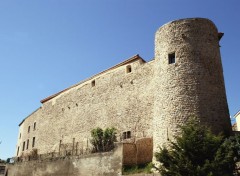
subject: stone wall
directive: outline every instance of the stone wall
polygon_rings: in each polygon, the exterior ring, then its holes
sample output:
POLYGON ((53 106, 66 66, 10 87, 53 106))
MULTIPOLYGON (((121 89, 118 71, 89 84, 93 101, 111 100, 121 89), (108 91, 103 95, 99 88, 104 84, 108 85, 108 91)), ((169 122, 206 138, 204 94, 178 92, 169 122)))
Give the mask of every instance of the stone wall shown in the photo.
POLYGON ((234 125, 236 126, 232 126, 235 128, 232 130, 236 131, 240 131, 240 111, 238 112, 234 115, 235 120, 236 118, 236 123, 234 125))
POLYGON ((116 127, 118 134, 118 142, 121 138, 121 134, 125 131, 131 131, 131 137, 135 138, 152 136, 153 97, 153 89, 152 82, 153 72, 152 68, 153 62, 146 63, 139 58, 131 62, 98 75, 71 88, 63 92, 51 99, 43 103, 42 107, 25 119, 20 126, 20 132, 22 136, 18 141, 19 151, 18 156, 27 154, 32 150, 31 146, 23 151, 23 143, 30 139, 30 144, 35 136, 35 148, 37 148, 39 154, 59 151, 59 144, 64 145, 68 148, 77 148, 83 151, 90 150, 91 146, 90 141, 90 131, 94 128, 99 127, 103 128, 112 127, 116 127), (131 65, 131 71, 129 74, 126 69, 131 65), (36 129, 32 130, 35 121, 36 123, 36 129), (27 131, 29 126, 31 126, 30 132, 27 131), (92 85, 92 81, 95 81, 95 86, 92 85))
POLYGON ((0 164, 0 176, 3 176, 5 172, 5 169, 6 165, 4 164, 0 164))
POLYGON ((42 112, 42 108, 39 108, 31 114, 24 120, 23 120, 19 126, 19 130, 18 141, 16 147, 16 155, 14 156, 20 156, 25 154, 26 152, 27 151, 28 153, 32 151, 32 149, 36 148, 38 142, 37 142, 39 138, 39 131, 41 132, 40 127, 41 129, 41 122, 42 112), (33 138, 35 138, 34 147, 33 144, 33 138), (24 150, 23 151, 23 148, 24 146, 24 150), (34 125, 35 123, 35 127, 34 125))
POLYGON ((63 145, 68 150, 78 149, 84 152, 91 150, 90 138, 90 131, 94 128, 99 127, 103 128, 114 127, 118 130, 118 141, 121 141, 123 132, 130 131, 133 139, 145 137, 153 138, 153 149, 155 153, 158 149, 158 146, 168 144, 169 141, 174 139, 174 136, 179 134, 179 125, 183 125, 189 117, 195 117, 199 118, 200 123, 211 127, 214 132, 230 132, 231 128, 224 84, 223 73, 219 45, 220 36, 216 27, 209 19, 193 18, 174 21, 164 25, 156 32, 155 43, 155 56, 154 60, 147 63, 141 58, 138 55, 84 81, 47 98, 42 101, 42 106, 23 121, 20 125, 21 138, 19 137, 16 151, 16 155, 20 156, 28 154, 32 149, 36 148, 39 154, 58 152, 63 145), (33 140, 35 138, 35 147, 32 146, 33 140), (27 141, 29 141, 29 146, 26 150, 27 141), (34 130, 34 122, 37 126, 34 130), (25 149, 22 148, 25 141, 25 149), (170 64, 170 58, 173 59, 170 64))
POLYGON ((17 163, 13 165, 9 164, 7 167, 8 172, 8 176, 50 176, 48 175, 55 176, 117 176, 121 175, 122 169, 122 146, 120 143, 117 148, 112 152, 100 153, 82 156, 78 157, 74 157, 62 159, 45 160, 41 161, 42 160, 23 162, 17 163))
POLYGON ((158 145, 168 144, 169 140, 173 140, 175 135, 179 135, 179 125, 182 125, 191 117, 199 118, 200 123, 209 126, 215 133, 224 132, 229 133, 231 130, 230 119, 226 97, 221 60, 219 46, 219 35, 216 27, 209 19, 195 18, 193 19, 184 19, 171 22, 163 26, 156 32, 155 43, 155 76, 154 78, 156 83, 155 96, 153 126, 153 131, 154 151, 158 150, 158 145), (174 53, 175 63, 169 62, 174 53))
POLYGON ((135 142, 123 143, 123 165, 127 165, 130 166, 135 165, 144 164, 148 163, 152 161, 153 153, 153 143, 152 138, 144 138, 140 139, 135 142))

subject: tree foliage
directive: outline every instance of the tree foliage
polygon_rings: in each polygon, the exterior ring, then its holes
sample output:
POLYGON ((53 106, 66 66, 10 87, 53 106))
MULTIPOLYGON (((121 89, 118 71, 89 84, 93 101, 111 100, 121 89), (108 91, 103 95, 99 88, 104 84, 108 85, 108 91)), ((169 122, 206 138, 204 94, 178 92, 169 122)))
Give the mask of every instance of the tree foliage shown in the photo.
POLYGON ((114 147, 114 142, 116 142, 116 129, 114 128, 107 128, 104 130, 98 127, 92 130, 91 131, 91 135, 92 139, 90 141, 94 148, 93 147, 93 152, 98 152, 109 151, 113 149, 114 147))
POLYGON ((181 126, 182 136, 177 136, 175 142, 170 142, 170 147, 166 148, 167 147, 160 148, 160 152, 155 153, 156 159, 162 164, 157 168, 163 176, 232 176, 235 168, 235 164, 239 157, 238 152, 240 148, 239 145, 239 136, 232 137, 226 138, 222 135, 215 135, 211 132, 209 128, 202 126, 195 120, 190 120, 187 124, 182 127, 181 126))

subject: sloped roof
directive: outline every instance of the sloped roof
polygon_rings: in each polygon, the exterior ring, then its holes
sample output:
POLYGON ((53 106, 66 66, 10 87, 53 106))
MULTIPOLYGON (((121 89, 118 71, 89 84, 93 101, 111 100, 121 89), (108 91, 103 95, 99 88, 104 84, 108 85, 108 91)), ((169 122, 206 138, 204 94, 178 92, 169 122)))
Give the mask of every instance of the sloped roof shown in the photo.
POLYGON ((240 111, 239 111, 234 115, 235 119, 240 113, 240 111))
POLYGON ((42 103, 44 103, 59 95, 64 92, 81 84, 89 80, 93 79, 93 78, 109 71, 117 68, 124 65, 128 64, 137 60, 140 60, 145 63, 146 61, 143 59, 137 54, 122 62, 117 64, 116 65, 105 70, 89 78, 74 85, 70 86, 70 87, 58 92, 58 93, 52 95, 40 101, 42 103))
POLYGON ((30 114, 20 122, 19 126, 21 126, 22 123, 29 117, 40 109, 42 108, 40 107, 38 108, 30 114))

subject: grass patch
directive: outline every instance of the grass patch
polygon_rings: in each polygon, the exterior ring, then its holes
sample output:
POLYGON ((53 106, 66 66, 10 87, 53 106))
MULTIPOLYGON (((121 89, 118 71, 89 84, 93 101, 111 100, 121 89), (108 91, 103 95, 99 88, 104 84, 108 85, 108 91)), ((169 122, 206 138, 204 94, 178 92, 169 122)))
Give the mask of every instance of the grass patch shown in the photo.
POLYGON ((151 170, 153 168, 153 164, 152 163, 148 163, 148 164, 139 165, 131 166, 124 166, 122 170, 123 175, 135 174, 140 173, 152 173, 151 170))

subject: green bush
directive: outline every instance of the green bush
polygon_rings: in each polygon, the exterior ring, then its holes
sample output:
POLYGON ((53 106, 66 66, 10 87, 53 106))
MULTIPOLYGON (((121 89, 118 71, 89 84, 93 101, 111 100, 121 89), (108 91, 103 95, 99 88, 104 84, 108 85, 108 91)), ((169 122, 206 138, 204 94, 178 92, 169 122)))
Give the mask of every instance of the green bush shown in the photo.
POLYGON ((169 148, 164 147, 159 149, 161 150, 155 154, 157 160, 162 164, 157 168, 160 172, 162 176, 233 176, 233 172, 235 168, 235 164, 239 158, 238 154, 239 148, 239 136, 227 138, 221 135, 215 135, 211 132, 209 128, 200 125, 196 120, 192 119, 185 125, 181 127, 182 135, 176 137, 176 141, 171 143, 169 148))
POLYGON ((100 152, 109 151, 113 149, 114 147, 114 142, 116 142, 116 129, 114 127, 110 128, 105 128, 107 129, 103 130, 99 127, 92 130, 91 131, 91 135, 92 139, 90 141, 93 146, 94 147, 93 152, 100 152))

